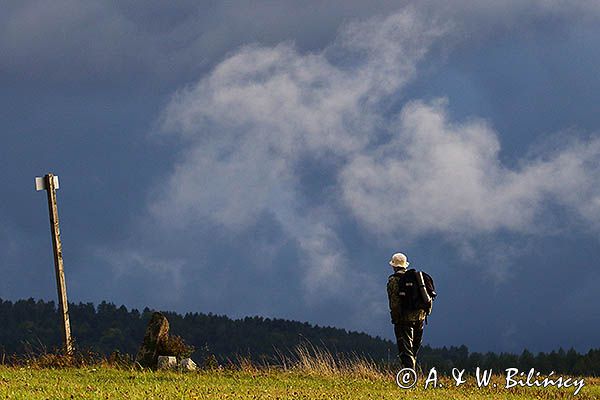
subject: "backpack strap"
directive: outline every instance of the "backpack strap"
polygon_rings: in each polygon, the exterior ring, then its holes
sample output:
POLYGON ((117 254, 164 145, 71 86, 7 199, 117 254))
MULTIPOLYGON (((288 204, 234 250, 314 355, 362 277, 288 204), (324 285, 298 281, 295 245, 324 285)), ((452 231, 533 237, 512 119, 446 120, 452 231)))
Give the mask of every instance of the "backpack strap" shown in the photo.
POLYGON ((428 293, 425 284, 422 272, 418 271, 416 274, 417 281, 421 295, 426 304, 430 304, 432 303, 432 299, 428 293))

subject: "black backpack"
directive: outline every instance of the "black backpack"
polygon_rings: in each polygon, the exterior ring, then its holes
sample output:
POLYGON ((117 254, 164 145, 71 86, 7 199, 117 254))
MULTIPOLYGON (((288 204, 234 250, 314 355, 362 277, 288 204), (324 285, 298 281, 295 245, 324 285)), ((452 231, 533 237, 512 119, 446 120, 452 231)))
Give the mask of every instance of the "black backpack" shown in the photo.
POLYGON ((433 279, 427 273, 411 269, 402 274, 399 280, 399 294, 401 301, 401 306, 403 310, 414 310, 423 309, 429 314, 431 310, 433 301, 437 295, 435 289, 433 279))

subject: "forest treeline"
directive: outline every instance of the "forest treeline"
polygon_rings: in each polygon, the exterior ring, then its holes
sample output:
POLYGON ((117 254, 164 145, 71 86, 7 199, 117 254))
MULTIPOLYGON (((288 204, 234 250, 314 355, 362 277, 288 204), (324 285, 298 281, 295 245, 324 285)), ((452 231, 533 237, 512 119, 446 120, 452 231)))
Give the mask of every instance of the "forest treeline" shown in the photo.
MULTIPOLYGON (((364 356, 381 363, 394 362, 396 351, 395 342, 361 333, 330 327, 322 327, 295 321, 257 317, 234 319, 220 315, 197 313, 187 313, 183 315, 171 312, 163 312, 170 322, 171 333, 179 336, 197 349, 192 356, 198 362, 213 354, 221 363, 242 356, 261 362, 277 363, 281 354, 287 354, 299 344, 307 344, 328 349, 332 354, 364 356)), ((551 372, 590 376, 600 376, 600 349, 592 349, 582 355, 573 349, 534 354, 525 349, 521 354, 469 352, 467 346, 435 348, 425 345, 420 352, 420 361, 424 369, 435 367, 439 372, 448 373, 455 367, 472 371, 477 367, 499 371, 512 367, 525 371, 531 368, 547 373, 551 372)), ((135 355, 144 335, 146 325, 153 311, 147 308, 141 311, 103 302, 96 307, 91 303, 69 304, 69 310, 73 337, 78 348, 88 350, 107 355, 117 351, 123 354, 135 355)), ((0 361, 7 356, 47 351, 59 348, 61 343, 61 329, 58 311, 55 303, 31 299, 13 302, 0 299, 0 361)))

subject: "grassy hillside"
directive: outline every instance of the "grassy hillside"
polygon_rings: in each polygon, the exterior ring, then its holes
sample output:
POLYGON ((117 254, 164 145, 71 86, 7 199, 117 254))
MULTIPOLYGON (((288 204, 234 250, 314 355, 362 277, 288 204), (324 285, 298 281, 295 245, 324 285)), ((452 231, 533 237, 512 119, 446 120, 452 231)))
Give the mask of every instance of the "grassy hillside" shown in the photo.
MULTIPOLYGON (((341 360, 325 350, 312 347, 298 347, 293 356, 283 357, 278 366, 253 363, 250 358, 240 358, 224 366, 212 364, 193 372, 171 371, 154 371, 142 368, 137 364, 108 359, 93 360, 56 354, 46 354, 36 358, 30 357, 13 366, 0 365, 0 398, 23 399, 73 398, 90 399, 298 399, 388 399, 409 398, 432 399, 531 399, 571 399, 577 391, 579 399, 600 399, 600 378, 576 377, 565 387, 558 386, 542 387, 519 385, 506 386, 509 380, 500 369, 480 388, 472 371, 466 371, 459 386, 452 376, 439 374, 434 377, 429 370, 418 376, 397 374, 397 367, 383 366, 363 357, 355 356, 341 360)), ((567 375, 555 374, 552 379, 567 379, 567 375)), ((544 376, 540 375, 531 381, 543 382, 544 376)), ((517 383, 518 373, 511 382, 517 383)), ((521 382, 527 382, 523 376, 521 382)))
MULTIPOLYGON (((503 376, 494 376, 492 382, 497 382, 497 387, 479 388, 471 381, 454 388, 451 378, 440 378, 441 387, 424 390, 422 380, 413 389, 401 389, 395 384, 393 374, 366 375, 344 372, 322 373, 293 369, 287 370, 259 369, 216 370, 191 373, 135 371, 103 367, 75 369, 37 369, 0 367, 0 398, 21 399, 73 398, 82 399, 284 399, 367 399, 371 398, 386 399, 412 398, 427 399, 533 399, 573 399, 573 388, 518 388, 504 389, 503 376)), ((575 398, 582 399, 600 399, 600 378, 586 378, 585 386, 575 398)))

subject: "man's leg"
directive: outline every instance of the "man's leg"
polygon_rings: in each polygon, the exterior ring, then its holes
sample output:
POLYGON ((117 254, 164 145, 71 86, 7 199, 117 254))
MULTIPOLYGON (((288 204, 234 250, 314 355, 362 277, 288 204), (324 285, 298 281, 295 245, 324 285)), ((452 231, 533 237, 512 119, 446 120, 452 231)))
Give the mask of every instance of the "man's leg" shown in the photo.
POLYGON ((415 356, 413 353, 413 327, 408 323, 404 324, 395 324, 394 329, 399 353, 399 357, 403 367, 415 369, 415 356))
POLYGON ((420 322, 415 322, 413 326, 413 333, 414 331, 412 346, 412 355, 414 356, 415 364, 416 364, 417 355, 421 345, 422 341, 423 332, 424 326, 424 321, 418 321, 420 322))

